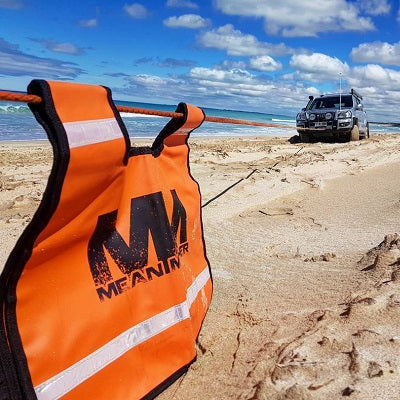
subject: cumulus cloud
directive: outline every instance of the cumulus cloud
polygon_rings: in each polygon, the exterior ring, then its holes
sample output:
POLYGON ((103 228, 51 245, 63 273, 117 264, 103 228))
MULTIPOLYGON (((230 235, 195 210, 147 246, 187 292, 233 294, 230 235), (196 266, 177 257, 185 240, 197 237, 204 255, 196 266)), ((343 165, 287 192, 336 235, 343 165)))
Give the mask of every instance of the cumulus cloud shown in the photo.
POLYGON ((400 72, 392 69, 388 69, 376 64, 369 64, 365 66, 358 66, 353 68, 351 76, 348 80, 351 85, 358 87, 371 86, 378 87, 382 90, 400 91, 400 72))
MULTIPOLYGON (((279 63, 270 56, 254 56, 247 60, 226 60, 212 67, 194 66, 187 73, 180 75, 170 75, 166 77, 142 74, 123 78, 129 84, 116 92, 121 93, 141 93, 142 98, 154 102, 156 99, 164 103, 169 102, 186 101, 200 106, 222 108, 230 107, 234 109, 249 109, 266 112, 278 112, 288 115, 293 115, 306 104, 308 95, 316 95, 322 92, 338 90, 339 73, 342 74, 342 88, 346 91, 354 86, 364 97, 365 108, 371 120, 396 121, 397 110, 400 99, 400 71, 389 69, 373 63, 363 66, 351 67, 340 59, 320 53, 298 54, 292 56, 290 66, 293 70, 292 74, 258 74, 259 69, 278 68, 279 63), (286 109, 281 109, 283 103, 286 109)), ((180 64, 180 60, 166 60, 152 59, 153 63, 180 64)))
POLYGON ((309 55, 305 54, 301 54, 293 55, 290 61, 290 66, 296 70, 295 75, 299 78, 307 81, 316 82, 321 82, 328 81, 332 82, 337 80, 340 73, 345 76, 349 73, 350 69, 347 63, 344 63, 337 58, 320 53, 314 53, 309 55))
POLYGON ((147 17, 148 16, 148 12, 146 8, 146 7, 141 4, 137 3, 132 3, 134 4, 125 4, 123 8, 126 13, 131 17, 137 19, 142 19, 147 17))
POLYGON ((222 82, 225 84, 239 83, 240 84, 250 84, 254 82, 254 76, 247 71, 240 69, 224 70, 212 68, 198 67, 194 67, 190 72, 189 76, 198 80, 202 81, 203 83, 208 82, 222 82))
POLYGON ((366 31, 375 29, 370 17, 363 17, 355 4, 344 0, 304 0, 300 1, 296 0, 282 0, 273 2, 268 0, 215 0, 215 4, 217 8, 226 14, 260 18, 264 19, 266 33, 273 35, 281 35, 286 37, 307 36, 317 36, 318 33, 332 31, 366 31))
MULTIPOLYGON (((258 76, 240 68, 233 68, 230 70, 223 70, 216 68, 210 68, 198 67, 192 69, 188 75, 188 78, 192 86, 202 91, 207 99, 221 100, 229 99, 229 103, 237 106, 238 109, 246 109, 262 110, 266 112, 282 111, 283 102, 288 108, 283 112, 289 114, 294 113, 303 105, 305 99, 308 95, 318 93, 317 89, 310 86, 305 86, 301 83, 288 83, 281 81, 275 81, 267 77, 258 76), (264 99, 260 105, 260 98, 264 99)), ((225 108, 224 103, 220 105, 225 108)))
POLYGON ((203 28, 209 25, 210 21, 201 17, 201 16, 194 14, 186 14, 178 17, 174 16, 168 18, 163 21, 164 25, 170 28, 183 28, 196 29, 203 28))
POLYGON ((38 57, 22 52, 17 45, 12 44, 0 38, 0 75, 9 76, 29 76, 57 79, 74 78, 84 72, 76 64, 47 58, 38 57))
POLYGON ((358 0, 358 4, 361 10, 362 10, 366 13, 372 15, 382 15, 390 13, 391 7, 387 0, 358 0))
POLYGON ((200 7, 197 4, 191 1, 183 0, 168 0, 166 6, 167 4, 167 7, 188 8, 197 9, 200 7))
POLYGON ((370 43, 362 43, 357 47, 352 49, 351 53, 351 57, 354 61, 359 62, 378 62, 384 65, 389 65, 400 66, 400 42, 394 43, 396 44, 391 44, 384 42, 375 41, 370 43))
POLYGON ((58 42, 42 39, 31 39, 31 40, 40 44, 49 50, 54 52, 67 54, 74 55, 81 55, 85 53, 85 51, 83 48, 79 48, 74 45, 74 44, 66 42, 58 42))
POLYGON ((243 61, 227 60, 225 60, 220 63, 216 65, 215 64, 215 68, 224 70, 239 69, 245 69, 247 68, 247 64, 243 61))
POLYGON ((82 27, 87 28, 97 27, 98 26, 98 22, 97 19, 90 19, 86 20, 83 20, 79 21, 79 25, 82 27))
POLYGON ((292 53, 291 49, 284 44, 273 44, 265 42, 260 42, 255 36, 248 34, 244 34, 239 30, 234 29, 233 25, 229 24, 203 33, 198 37, 198 45, 209 48, 213 48, 226 51, 228 55, 239 56, 260 56, 268 54, 273 55, 282 55, 292 53))
POLYGON ((158 88, 167 84, 167 83, 171 81, 170 79, 164 78, 158 76, 146 74, 140 74, 138 75, 130 76, 129 79, 132 84, 148 88, 158 88))
MULTIPOLYGON (((228 69, 228 65, 225 63, 225 70, 219 67, 206 68, 202 67, 194 67, 186 74, 178 76, 161 77, 152 75, 135 75, 125 79, 128 83, 128 87, 118 89, 117 92, 122 93, 132 93, 132 91, 140 91, 142 98, 149 99, 154 102, 156 93, 162 102, 170 102, 185 101, 202 106, 221 108, 226 108, 227 104, 226 102, 229 98, 229 106, 242 110, 245 105, 249 108, 255 107, 260 105, 260 96, 265 99, 269 96, 278 106, 277 86, 272 81, 264 78, 260 78, 243 69, 237 68, 228 69)), ((288 95, 291 90, 287 90, 288 95)))
POLYGON ((370 118, 376 121, 396 122, 400 122, 398 114, 398 106, 400 99, 400 71, 386 68, 376 64, 367 64, 369 65, 353 67, 348 82, 349 86, 357 88, 364 98, 365 108, 370 118))
POLYGON ((273 59, 272 57, 268 56, 261 56, 259 57, 255 57, 250 59, 249 66, 251 69, 260 71, 269 72, 270 72, 282 69, 282 64, 273 59))
POLYGON ((310 55, 294 55, 291 60, 290 66, 296 70, 291 74, 284 75, 283 78, 293 83, 297 82, 303 82, 328 83, 336 87, 338 81, 339 73, 343 74, 342 88, 355 88, 363 95, 366 109, 371 118, 380 121, 388 120, 393 121, 399 120, 397 110, 399 102, 395 100, 400 98, 400 71, 383 67, 377 64, 368 64, 364 66, 360 66, 350 67, 338 59, 319 53, 315 53, 310 55))

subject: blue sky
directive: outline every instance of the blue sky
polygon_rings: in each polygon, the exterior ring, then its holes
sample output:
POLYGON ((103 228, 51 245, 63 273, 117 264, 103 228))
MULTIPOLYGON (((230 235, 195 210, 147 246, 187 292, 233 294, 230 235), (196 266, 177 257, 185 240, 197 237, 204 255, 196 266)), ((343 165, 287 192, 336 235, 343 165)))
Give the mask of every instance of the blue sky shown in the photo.
POLYGON ((365 109, 373 120, 400 122, 400 13, 398 1, 382 0, 210 0, 159 0, 138 2, 94 0, 0 0, 0 89, 25 91, 30 80, 35 78, 64 80, 105 85, 112 89, 114 99, 169 104, 185 101, 199 106, 293 115, 306 103, 308 96, 338 90, 340 76, 344 90, 354 87, 364 96, 365 109))

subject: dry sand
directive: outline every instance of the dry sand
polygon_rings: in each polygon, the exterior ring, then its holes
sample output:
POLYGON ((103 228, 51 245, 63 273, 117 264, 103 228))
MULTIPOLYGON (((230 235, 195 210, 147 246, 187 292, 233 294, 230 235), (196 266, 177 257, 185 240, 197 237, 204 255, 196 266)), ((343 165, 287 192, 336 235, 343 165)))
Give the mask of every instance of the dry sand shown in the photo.
MULTIPOLYGON (((186 374, 159 396, 159 400, 219 399, 324 400, 348 398, 356 400, 400 400, 400 235, 400 164, 400 134, 386 134, 358 142, 342 143, 290 144, 287 137, 191 139, 191 171, 201 185, 204 204, 231 185, 236 185, 203 208, 206 245, 214 279, 214 297, 199 337, 198 358, 186 374)), ((39 204, 51 166, 51 149, 47 143, 0 143, 0 226, 1 232, 0 265, 4 265, 8 254, 39 204)))

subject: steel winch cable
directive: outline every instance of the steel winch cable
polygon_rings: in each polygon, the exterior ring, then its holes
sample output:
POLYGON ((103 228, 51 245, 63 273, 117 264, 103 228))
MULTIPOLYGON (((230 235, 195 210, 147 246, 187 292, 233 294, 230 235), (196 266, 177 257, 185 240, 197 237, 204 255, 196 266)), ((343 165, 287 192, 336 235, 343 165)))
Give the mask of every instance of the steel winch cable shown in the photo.
MULTIPOLYGON (((227 118, 211 116, 206 116, 205 121, 216 123, 236 124, 243 125, 289 129, 293 129, 293 126, 283 125, 261 122, 245 120, 227 118)), ((117 105, 116 107, 119 112, 123 112, 159 116, 173 118, 179 118, 183 117, 183 113, 161 111, 159 110, 153 110, 141 108, 131 107, 117 105)), ((36 104, 40 104, 42 100, 40 96, 4 91, 0 91, 0 100, 36 104)))

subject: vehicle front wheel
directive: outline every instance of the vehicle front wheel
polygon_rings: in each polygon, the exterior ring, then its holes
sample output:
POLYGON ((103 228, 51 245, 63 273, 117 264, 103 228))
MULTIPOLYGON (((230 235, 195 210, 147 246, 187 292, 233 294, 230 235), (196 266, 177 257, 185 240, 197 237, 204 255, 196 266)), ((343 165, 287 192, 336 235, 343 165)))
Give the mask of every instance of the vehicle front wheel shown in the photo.
POLYGON ((358 141, 360 138, 359 129, 357 125, 354 125, 354 126, 351 131, 350 136, 350 140, 353 141, 358 141))
POLYGON ((300 141, 304 143, 309 143, 311 142, 310 137, 310 135, 309 134, 300 132, 299 135, 300 137, 300 141))

